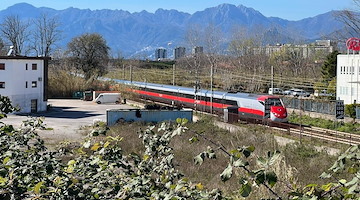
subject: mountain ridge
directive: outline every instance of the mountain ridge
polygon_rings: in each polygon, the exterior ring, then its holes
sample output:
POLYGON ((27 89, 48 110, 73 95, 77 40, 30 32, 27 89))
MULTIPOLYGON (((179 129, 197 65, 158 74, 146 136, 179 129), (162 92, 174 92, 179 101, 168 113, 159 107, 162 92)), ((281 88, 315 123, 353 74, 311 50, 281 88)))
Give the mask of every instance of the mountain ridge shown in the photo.
POLYGON ((305 41, 309 41, 321 38, 343 29, 344 25, 335 18, 336 11, 331 11, 315 16, 296 21, 292 21, 276 17, 267 17, 255 9, 247 7, 243 5, 221 4, 215 7, 211 7, 191 14, 173 9, 169 10, 159 8, 153 13, 144 10, 139 12, 131 12, 123 10, 99 9, 100 10, 80 9, 71 7, 61 10, 44 7, 37 8, 27 3, 19 3, 0 11, 0 19, 8 15, 17 15, 23 20, 30 20, 36 18, 42 13, 46 13, 51 17, 56 17, 61 24, 59 28, 63 31, 64 35, 63 40, 59 42, 59 46, 65 48, 66 44, 73 38, 82 34, 95 32, 101 34, 107 41, 113 52, 121 52, 127 57, 133 56, 137 53, 144 54, 147 58, 157 47, 173 48, 177 46, 185 46, 189 49, 185 39, 186 31, 193 25, 198 25, 203 28, 210 24, 221 30, 223 34, 223 42, 226 43, 230 41, 232 32, 236 26, 247 30, 247 37, 264 34, 272 32, 266 36, 272 35, 272 41, 262 41, 265 43, 284 43, 298 40, 305 41))

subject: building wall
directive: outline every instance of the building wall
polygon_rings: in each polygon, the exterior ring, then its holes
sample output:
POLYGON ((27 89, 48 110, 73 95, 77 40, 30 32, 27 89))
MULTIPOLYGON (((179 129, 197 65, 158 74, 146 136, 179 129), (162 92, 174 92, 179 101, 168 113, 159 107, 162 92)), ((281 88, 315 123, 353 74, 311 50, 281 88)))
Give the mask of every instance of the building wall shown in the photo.
POLYGON ((344 104, 360 103, 360 55, 356 54, 351 54, 347 55, 337 55, 337 77, 336 100, 344 100, 344 104))
POLYGON ((186 54, 186 48, 184 47, 178 47, 174 49, 174 59, 178 59, 184 57, 186 54))
POLYGON ((160 48, 158 49, 156 49, 155 54, 155 58, 156 60, 161 59, 166 59, 167 57, 167 53, 166 49, 160 48))
POLYGON ((8 96, 12 102, 13 105, 19 107, 21 113, 31 113, 31 100, 37 100, 37 111, 45 111, 47 107, 47 102, 44 98, 44 92, 45 88, 44 81, 46 77, 44 77, 44 60, 38 59, 30 60, 32 59, 13 59, 15 58, 8 59, 1 58, 0 63, 5 63, 5 70, 0 70, 0 82, 5 82, 5 88, 0 88, 0 95, 8 96), (36 64, 36 70, 31 69, 33 64, 36 64))

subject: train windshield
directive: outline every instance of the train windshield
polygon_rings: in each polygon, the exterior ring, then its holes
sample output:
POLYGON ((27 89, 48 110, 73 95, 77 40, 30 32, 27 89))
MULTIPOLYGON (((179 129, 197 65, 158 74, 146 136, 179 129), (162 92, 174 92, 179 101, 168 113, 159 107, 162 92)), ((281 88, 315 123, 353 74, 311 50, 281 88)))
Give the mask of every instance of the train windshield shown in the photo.
MULTIPOLYGON (((283 106, 283 105, 280 99, 278 98, 268 98, 267 101, 268 101, 270 106, 283 106)), ((264 105, 265 103, 266 102, 261 102, 263 101, 259 102, 264 105)))
POLYGON ((271 107, 272 106, 282 106, 282 103, 280 99, 278 98, 269 98, 268 101, 271 107))

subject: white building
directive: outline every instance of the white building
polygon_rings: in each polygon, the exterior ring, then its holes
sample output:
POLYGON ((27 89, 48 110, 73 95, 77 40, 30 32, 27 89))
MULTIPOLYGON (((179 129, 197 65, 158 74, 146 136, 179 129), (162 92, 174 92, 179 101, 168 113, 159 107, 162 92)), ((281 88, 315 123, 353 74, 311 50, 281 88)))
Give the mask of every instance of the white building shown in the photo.
POLYGON ((28 113, 33 112, 46 111, 47 107, 47 95, 48 73, 48 62, 51 58, 39 57, 9 56, 0 56, 0 95, 9 97, 11 101, 13 106, 17 106, 20 110, 21 113, 28 113))
POLYGON ((347 55, 337 55, 337 71, 336 100, 344 100, 344 104, 360 103, 360 54, 349 54, 347 55))

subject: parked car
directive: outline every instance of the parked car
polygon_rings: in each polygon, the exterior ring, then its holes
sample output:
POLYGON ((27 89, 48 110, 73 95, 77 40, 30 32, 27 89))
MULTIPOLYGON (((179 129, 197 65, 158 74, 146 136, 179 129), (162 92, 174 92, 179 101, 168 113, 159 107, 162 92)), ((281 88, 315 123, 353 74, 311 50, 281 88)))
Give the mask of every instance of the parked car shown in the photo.
POLYGON ((310 97, 310 93, 305 91, 301 89, 293 89, 292 95, 296 97, 310 97))
POLYGON ((283 94, 286 95, 292 95, 294 90, 295 89, 289 89, 291 90, 287 90, 283 91, 283 94))
POLYGON ((319 90, 315 90, 314 95, 314 96, 319 97, 330 97, 335 96, 335 95, 331 93, 327 93, 329 92, 325 89, 320 91, 319 90))
POLYGON ((268 93, 269 94, 271 95, 276 94, 283 94, 283 90, 279 88, 269 88, 268 93))
POLYGON ((121 102, 121 98, 120 93, 100 93, 98 97, 95 100, 95 101, 97 104, 106 103, 115 103, 117 104, 121 102))

